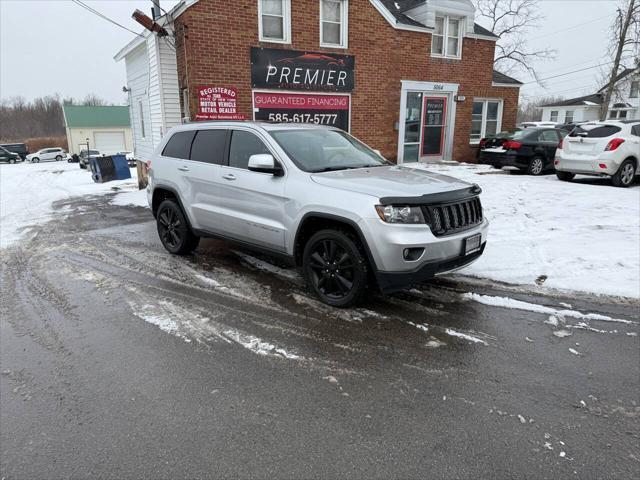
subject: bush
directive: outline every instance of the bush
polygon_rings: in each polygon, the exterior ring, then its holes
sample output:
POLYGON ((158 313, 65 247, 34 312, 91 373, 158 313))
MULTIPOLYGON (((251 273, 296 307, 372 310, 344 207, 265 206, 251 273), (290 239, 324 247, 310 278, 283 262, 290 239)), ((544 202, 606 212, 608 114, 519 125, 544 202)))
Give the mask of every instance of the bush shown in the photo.
POLYGON ((31 154, 43 148, 49 148, 58 147, 62 148, 66 151, 68 151, 67 137, 66 136, 60 136, 38 137, 24 139, 22 143, 26 143, 28 149, 31 154))

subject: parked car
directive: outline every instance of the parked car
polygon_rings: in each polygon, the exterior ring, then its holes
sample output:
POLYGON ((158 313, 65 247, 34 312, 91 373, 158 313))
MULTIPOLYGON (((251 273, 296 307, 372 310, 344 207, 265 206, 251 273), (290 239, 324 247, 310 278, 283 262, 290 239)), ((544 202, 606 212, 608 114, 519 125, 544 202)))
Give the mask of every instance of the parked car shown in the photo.
POLYGON ((70 163, 79 163, 80 159, 79 155, 75 153, 74 153, 67 158, 67 162, 70 163))
POLYGON ((555 128, 558 124, 557 122, 545 121, 534 121, 532 122, 522 122, 519 126, 523 129, 530 128, 549 127, 553 127, 555 128))
POLYGON ((465 266, 478 259, 485 248, 488 227, 479 198, 480 187, 452 178, 422 170, 394 165, 344 131, 331 127, 315 125, 221 122, 180 125, 170 130, 151 159, 147 192, 161 242, 171 254, 186 255, 197 247, 200 237, 220 237, 266 252, 301 268, 309 287, 323 302, 338 307, 346 307, 362 300, 370 279, 374 279, 382 292, 391 292, 465 266))
POLYGON ((570 123, 559 124, 554 127, 568 132, 572 132, 575 128, 587 122, 572 122, 570 123))
POLYGON ((135 158, 133 152, 123 151, 124 152, 119 152, 115 154, 118 155, 125 155, 127 162, 130 167, 135 167, 136 163, 135 158))
POLYGON ((29 161, 33 163, 38 163, 42 161, 46 161, 51 160, 60 161, 66 158, 66 152, 61 148, 45 148, 38 151, 32 154, 27 155, 26 158, 29 161))
POLYGON ((532 175, 540 175, 554 170, 554 159, 556 149, 561 139, 567 132, 553 128, 538 127, 520 130, 504 136, 484 139, 480 141, 479 163, 492 165, 494 168, 515 167, 532 175))
POLYGON ((613 185, 620 187, 628 187, 633 183, 635 176, 640 175, 640 120, 624 120, 618 121, 591 122, 578 127, 562 141, 556 153, 555 162, 556 175, 560 180, 568 181, 574 178, 576 174, 607 176, 611 177, 613 185))
POLYGON ((17 153, 11 152, 4 148, 5 147, 0 147, 0 162, 6 162, 12 164, 22 161, 22 158, 17 153))
POLYGON ((101 156, 100 152, 96 150, 88 150, 84 149, 80 151, 79 158, 79 166, 83 169, 87 169, 89 165, 89 160, 96 157, 101 156))
POLYGON ((18 154, 23 161, 26 157, 29 153, 27 145, 24 143, 9 143, 7 144, 0 144, 0 146, 10 152, 18 154))

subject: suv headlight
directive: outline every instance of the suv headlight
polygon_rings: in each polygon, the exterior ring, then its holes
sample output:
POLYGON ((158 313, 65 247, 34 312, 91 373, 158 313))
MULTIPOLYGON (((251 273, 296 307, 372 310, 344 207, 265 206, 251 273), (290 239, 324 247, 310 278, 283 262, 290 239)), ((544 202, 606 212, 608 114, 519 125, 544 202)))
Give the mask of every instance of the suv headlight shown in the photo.
POLYGON ((417 206, 408 206, 378 205, 375 207, 380 219, 387 223, 402 224, 422 224, 426 223, 421 207, 417 206))

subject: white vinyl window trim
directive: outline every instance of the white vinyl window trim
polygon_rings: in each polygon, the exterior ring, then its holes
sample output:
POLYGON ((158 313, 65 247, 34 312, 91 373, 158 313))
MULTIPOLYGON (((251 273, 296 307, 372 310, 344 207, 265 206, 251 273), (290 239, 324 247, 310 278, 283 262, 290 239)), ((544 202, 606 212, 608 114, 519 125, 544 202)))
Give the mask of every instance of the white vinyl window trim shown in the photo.
POLYGON ((446 15, 436 15, 436 26, 439 18, 443 20, 443 29, 442 33, 436 33, 437 27, 434 30, 432 34, 431 55, 433 57, 458 59, 462 59, 462 39, 463 41, 462 31, 464 24, 463 18, 453 17, 446 15), (435 40, 436 36, 442 39, 442 53, 434 52, 435 40), (457 39, 456 43, 457 47, 455 52, 449 52, 449 40, 457 39), (457 25, 457 35, 449 28, 454 21, 457 25))
POLYGON ((291 0, 279 0, 281 3, 281 14, 263 13, 263 4, 266 0, 258 0, 258 19, 259 41, 264 42, 290 44, 291 42, 291 0), (280 18, 282 22, 282 37, 274 37, 266 36, 263 27, 263 21, 265 17, 276 18, 280 18))
POLYGON ((565 113, 565 118, 564 123, 573 123, 574 115, 574 110, 567 110, 565 113))
POLYGON ((631 82, 629 98, 638 98, 640 95, 640 80, 635 80, 631 82))
POLYGON ((318 3, 320 4, 320 47, 339 48, 348 48, 348 0, 322 0, 318 3), (339 41, 338 43, 331 42, 324 38, 324 23, 338 25, 340 30, 339 41), (339 21, 324 18, 324 3, 331 4, 339 4, 340 11, 339 14, 339 21))
MULTIPOLYGON (((479 144, 480 139, 487 137, 487 121, 496 122, 495 132, 499 133, 502 127, 503 105, 503 100, 496 98, 474 98, 472 106, 477 103, 482 104, 481 125, 479 136, 472 131, 470 137, 470 144, 475 145, 479 144), (488 119, 488 104, 497 102, 497 110, 496 119, 488 119)), ((472 114, 472 129, 473 127, 473 112, 472 114)))
POLYGON ((550 117, 549 121, 553 122, 557 122, 558 120, 559 111, 555 110, 551 110, 553 111, 550 111, 550 117))

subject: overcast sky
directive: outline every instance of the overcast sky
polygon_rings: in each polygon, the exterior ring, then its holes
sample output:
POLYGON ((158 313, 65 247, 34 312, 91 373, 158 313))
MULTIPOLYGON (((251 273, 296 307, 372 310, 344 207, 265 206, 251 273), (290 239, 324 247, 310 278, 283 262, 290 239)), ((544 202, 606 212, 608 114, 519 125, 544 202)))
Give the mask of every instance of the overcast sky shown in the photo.
MULTIPOLYGON (((115 63, 113 57, 118 50, 133 38, 133 34, 91 13, 69 0, 0 0, 0 97, 5 98, 19 95, 28 99, 52 93, 81 98, 92 92, 114 104, 126 101, 121 89, 125 82, 124 62, 115 63)), ((606 61, 605 50, 608 41, 607 32, 616 10, 617 0, 541 0, 541 9, 546 18, 539 29, 528 34, 533 48, 552 48, 557 50, 557 59, 538 63, 537 67, 541 77, 553 76, 574 70, 587 68, 606 61)), ((547 81, 545 90, 535 83, 527 83, 520 92, 528 98, 546 95, 576 96, 596 90, 598 69, 594 68, 547 81)), ((138 8, 150 14, 151 0, 83 0, 90 6, 119 23, 138 32, 140 27, 131 18, 131 13, 138 8)), ((177 0, 161 0, 161 6, 167 10, 176 4, 177 0)), ((519 79, 525 82, 531 81, 530 77, 519 75, 519 79)))

